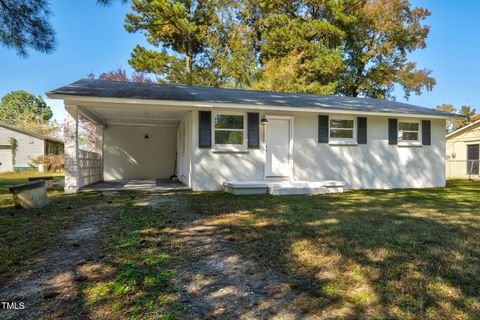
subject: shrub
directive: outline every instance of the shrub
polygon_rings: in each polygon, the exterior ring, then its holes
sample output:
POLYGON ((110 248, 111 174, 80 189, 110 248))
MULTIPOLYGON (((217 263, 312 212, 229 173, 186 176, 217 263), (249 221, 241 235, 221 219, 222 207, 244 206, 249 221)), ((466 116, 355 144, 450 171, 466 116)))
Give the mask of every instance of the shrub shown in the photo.
POLYGON ((32 164, 37 166, 41 164, 45 165, 45 169, 50 172, 59 172, 64 170, 64 155, 46 154, 48 155, 38 157, 32 161, 32 164))

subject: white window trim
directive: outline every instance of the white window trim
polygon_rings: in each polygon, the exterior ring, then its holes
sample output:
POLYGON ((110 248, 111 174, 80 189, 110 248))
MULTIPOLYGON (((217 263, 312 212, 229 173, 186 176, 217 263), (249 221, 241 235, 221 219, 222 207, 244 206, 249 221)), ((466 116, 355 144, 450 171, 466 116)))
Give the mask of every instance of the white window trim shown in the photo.
POLYGON ((398 119, 397 124, 398 142, 398 146, 407 147, 422 147, 422 129, 421 125, 422 125, 421 121, 417 119, 398 119), (418 139, 416 140, 403 140, 400 136, 400 124, 401 122, 406 123, 417 123, 418 125, 418 133, 417 131, 407 130, 403 132, 417 132, 418 134, 418 139))
MULTIPOLYGON (((357 122, 355 117, 341 116, 333 116, 335 117, 330 116, 329 119, 328 124, 328 128, 329 144, 332 145, 357 145, 357 122), (353 122, 353 129, 352 127, 353 134, 353 138, 332 138, 331 135, 331 130, 334 128, 331 128, 330 124, 332 120, 352 120, 353 122)), ((351 130, 349 129, 339 129, 342 130, 351 130)))
POLYGON ((245 112, 231 111, 216 111, 212 113, 211 125, 212 131, 212 149, 217 150, 225 150, 238 151, 236 150, 242 151, 247 149, 247 118, 245 112), (243 129, 215 129, 215 119, 216 115, 239 115, 243 116, 244 123, 243 129), (215 137, 215 131, 236 131, 240 132, 243 131, 243 145, 231 144, 216 144, 215 137))

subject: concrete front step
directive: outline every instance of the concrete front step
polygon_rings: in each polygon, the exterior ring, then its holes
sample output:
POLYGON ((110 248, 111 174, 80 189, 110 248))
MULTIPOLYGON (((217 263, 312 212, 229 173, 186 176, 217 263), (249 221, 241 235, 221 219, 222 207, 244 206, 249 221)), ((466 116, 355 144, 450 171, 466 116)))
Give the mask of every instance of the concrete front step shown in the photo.
POLYGON ((268 193, 272 195, 295 195, 316 194, 326 194, 327 192, 327 188, 325 187, 297 187, 299 186, 291 187, 285 187, 273 186, 268 188, 268 193))
POLYGON ((342 193, 344 189, 344 183, 340 181, 229 181, 223 183, 224 191, 237 195, 260 194, 283 195, 319 194, 332 193, 342 193))

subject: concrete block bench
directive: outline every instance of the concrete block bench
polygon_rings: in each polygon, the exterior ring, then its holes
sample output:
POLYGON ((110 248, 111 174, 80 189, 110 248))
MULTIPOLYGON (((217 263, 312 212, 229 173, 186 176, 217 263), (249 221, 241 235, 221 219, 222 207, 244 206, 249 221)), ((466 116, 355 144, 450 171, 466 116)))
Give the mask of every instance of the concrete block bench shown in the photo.
POLYGON ((23 208, 27 209, 34 208, 39 208, 48 205, 48 198, 45 186, 45 180, 39 180, 11 187, 9 189, 13 196, 16 208, 23 208))
POLYGON ((42 176, 40 177, 30 177, 29 176, 28 181, 41 181, 41 180, 45 181, 45 185, 46 189, 50 189, 53 188, 53 177, 51 176, 42 176))

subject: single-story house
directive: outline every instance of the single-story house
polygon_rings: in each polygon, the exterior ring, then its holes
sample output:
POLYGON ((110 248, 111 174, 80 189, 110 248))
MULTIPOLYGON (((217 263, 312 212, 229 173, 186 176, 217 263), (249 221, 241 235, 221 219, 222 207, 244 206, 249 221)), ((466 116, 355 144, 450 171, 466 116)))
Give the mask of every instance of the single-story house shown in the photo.
POLYGON ((446 136, 446 174, 447 178, 476 178, 480 177, 480 116, 478 119, 467 125, 452 132, 446 136))
POLYGON ((48 154, 63 154, 64 148, 63 140, 31 132, 8 125, 0 124, 0 172, 4 172, 28 170, 32 168, 32 160, 48 154))
POLYGON ((64 100, 66 115, 65 124, 66 192, 75 192, 86 184, 101 180, 110 181, 120 179, 164 179, 174 175, 194 191, 221 190, 224 185, 235 182, 247 183, 263 183, 273 181, 299 181, 320 183, 324 181, 342 181, 345 188, 369 188, 376 189, 445 187, 445 133, 446 119, 455 115, 437 110, 386 100, 301 94, 138 83, 83 79, 47 93, 48 98, 64 100), (78 118, 80 114, 97 125, 97 145, 95 154, 79 153, 78 132, 78 118))

